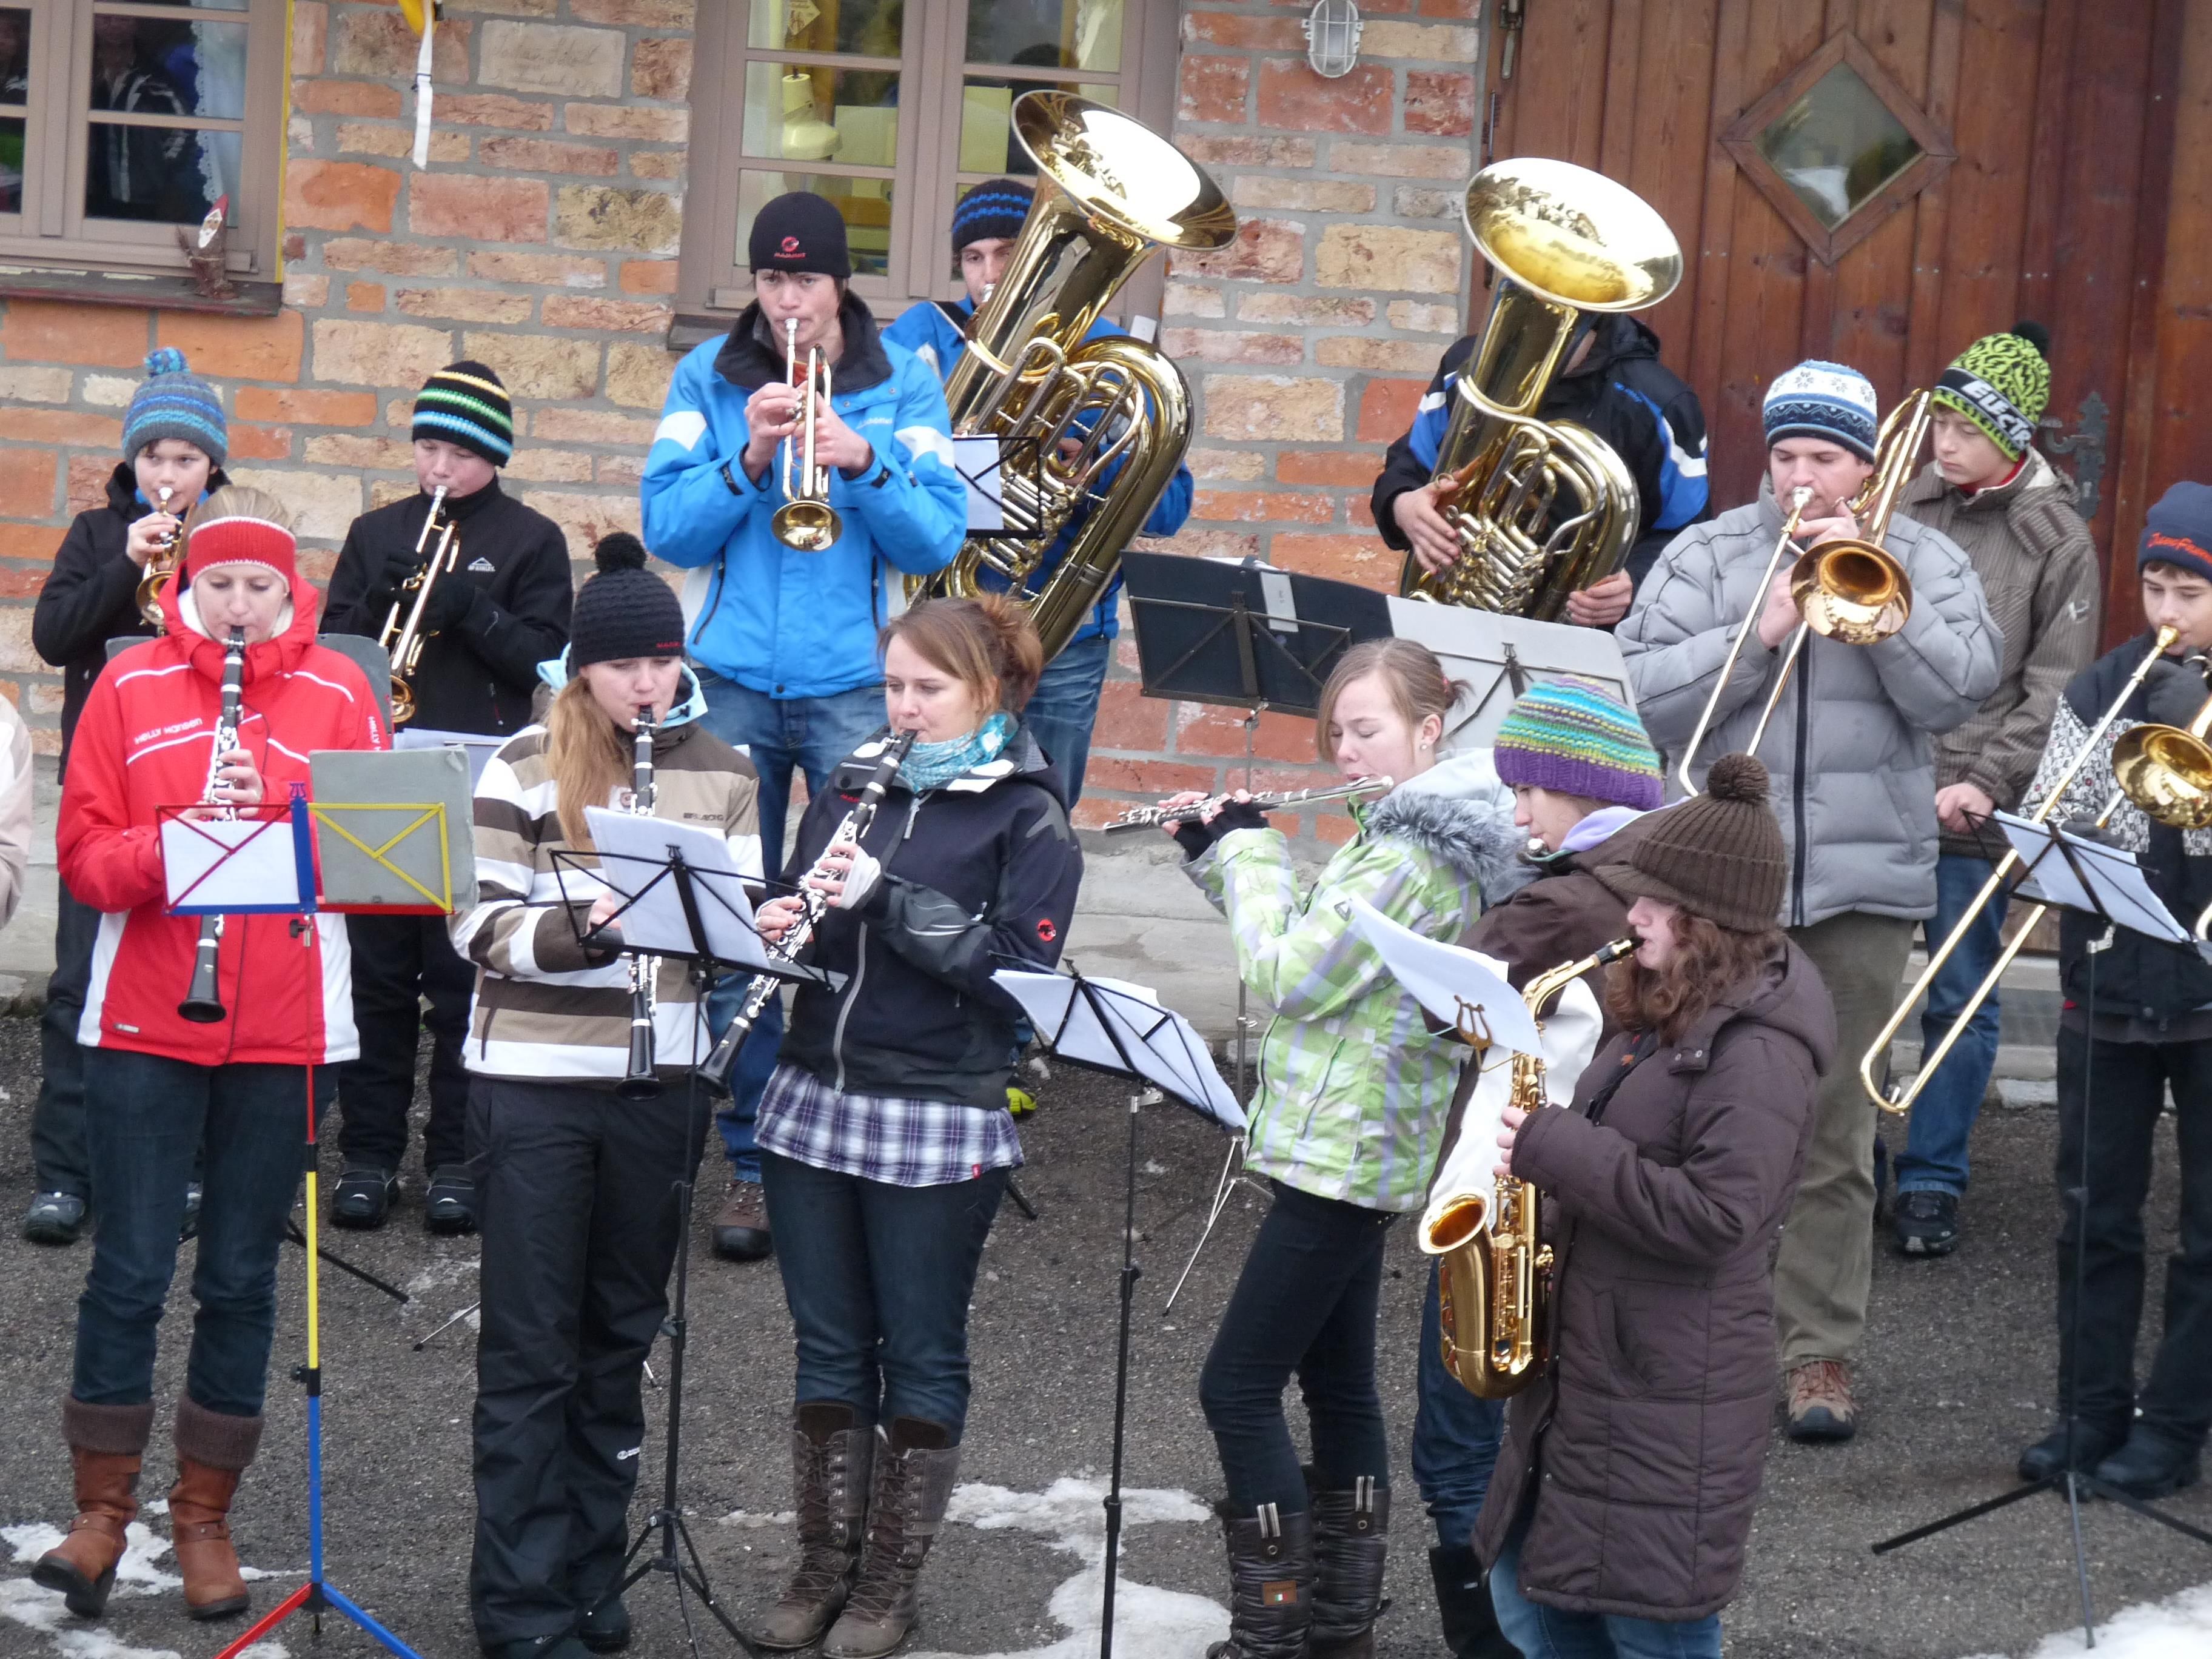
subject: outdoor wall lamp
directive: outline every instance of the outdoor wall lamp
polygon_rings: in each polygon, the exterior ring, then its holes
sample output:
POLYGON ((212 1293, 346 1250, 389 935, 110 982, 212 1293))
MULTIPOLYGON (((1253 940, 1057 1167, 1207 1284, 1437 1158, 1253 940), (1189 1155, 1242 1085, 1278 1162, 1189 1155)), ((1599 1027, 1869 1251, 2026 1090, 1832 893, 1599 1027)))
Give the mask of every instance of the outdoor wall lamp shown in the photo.
POLYGON ((1308 59, 1315 72, 1326 78, 1340 78, 1356 66, 1363 25, 1355 0, 1318 0, 1303 26, 1309 43, 1308 59))

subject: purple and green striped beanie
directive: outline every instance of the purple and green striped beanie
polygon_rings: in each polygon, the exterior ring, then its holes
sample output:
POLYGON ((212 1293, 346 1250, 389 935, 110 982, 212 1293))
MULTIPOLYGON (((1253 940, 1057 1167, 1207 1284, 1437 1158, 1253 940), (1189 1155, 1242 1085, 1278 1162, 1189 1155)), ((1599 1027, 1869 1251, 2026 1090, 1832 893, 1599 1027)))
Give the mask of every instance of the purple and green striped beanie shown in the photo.
POLYGON ((1496 775, 1508 786, 1537 787, 1644 811, 1656 810, 1662 803, 1662 775, 1659 757, 1634 711, 1590 681, 1567 677, 1534 686, 1516 701, 1498 729, 1493 742, 1496 775))
POLYGON ((146 377, 133 395, 125 422, 122 447, 125 463, 131 463, 144 447, 165 439, 179 439, 201 449, 216 469, 223 465, 227 453, 227 427, 220 399, 208 380, 190 372, 185 354, 175 348, 158 348, 144 358, 146 377))

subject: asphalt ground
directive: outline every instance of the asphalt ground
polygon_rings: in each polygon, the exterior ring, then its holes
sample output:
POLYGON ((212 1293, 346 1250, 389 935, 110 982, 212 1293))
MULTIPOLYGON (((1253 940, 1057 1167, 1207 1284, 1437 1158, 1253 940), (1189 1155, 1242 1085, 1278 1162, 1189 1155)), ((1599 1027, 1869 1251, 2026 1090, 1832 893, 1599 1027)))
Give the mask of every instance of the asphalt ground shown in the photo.
MULTIPOLYGON (((1966 1247, 1947 1261, 1911 1264, 1880 1255, 1873 1322, 1860 1368, 1863 1433, 1850 1447, 1809 1449, 1775 1438, 1742 1594, 1725 1616, 1729 1655, 1893 1659, 2024 1652, 2077 1616, 2065 1506, 2042 1498, 1892 1556, 1871 1556, 1869 1541, 2010 1487, 2017 1449, 2042 1431, 2051 1386, 2050 1111, 1993 1110, 1981 1127, 1966 1247)), ((1042 1107, 1023 1127, 1037 1223, 1002 1211, 974 1301, 975 1400, 956 1508, 923 1579, 924 1626, 907 1651, 1071 1659, 1097 1642, 1071 1632, 1098 1586, 1079 1577, 1103 1534, 1093 1486, 1109 1455, 1126 1116, 1117 1085, 1067 1071, 1036 1088, 1042 1107)), ((465 1324, 416 1352, 412 1343, 473 1297, 476 1244, 422 1233, 417 1177, 402 1209, 382 1233, 331 1237, 333 1250, 415 1293, 404 1306, 332 1272, 323 1290, 328 1577, 429 1658, 473 1654, 464 1589, 473 1510, 469 1471, 472 1352, 465 1324)), ((1234 1200, 1172 1316, 1161 1306, 1197 1234, 1225 1146, 1218 1133, 1176 1108, 1143 1113, 1127 1481, 1133 1493, 1121 1570, 1135 1625, 1119 1650, 1143 1659, 1193 1654, 1207 1615, 1194 1597, 1226 1601, 1217 1531, 1202 1517, 1218 1477, 1194 1392, 1199 1367, 1260 1213, 1255 1200, 1234 1200)), ((238 1632, 187 1623, 158 1537, 97 1632, 67 1619, 24 1578, 46 1526, 67 1523, 69 1468, 56 1431, 87 1247, 47 1249, 17 1242, 13 1221, 31 1185, 26 1136, 36 1079, 34 1027, 0 1019, 0 1185, 8 1222, 0 1266, 0 1656, 205 1659, 238 1632)), ((707 1256, 708 1190, 697 1220, 682 1501, 714 1589, 741 1620, 766 1605, 787 1567, 789 1333, 774 1265, 726 1266, 707 1256)), ((1378 1653, 1392 1659, 1441 1654, 1424 1553, 1429 1541, 1406 1460, 1423 1262, 1404 1231, 1393 1243, 1379 1338, 1399 1505, 1378 1653)), ((272 1577, 254 1585, 258 1610, 297 1583, 307 1558, 303 1401, 287 1373, 303 1355, 303 1255, 288 1248, 268 1436, 234 1518, 243 1559, 272 1577)), ((2099 1607, 2109 1612, 2212 1580, 2212 1551, 2100 1504, 2083 1511, 2083 1534, 2099 1607)), ((640 1654, 682 1652, 677 1602, 659 1580, 631 1593, 640 1654)), ((184 1309, 167 1326, 156 1397, 173 1401, 182 1376, 184 1309)), ((665 1391, 649 1391, 645 1492, 659 1492, 665 1391)), ((2174 1190, 2166 1168, 2151 1204, 2153 1251, 2171 1249, 2174 1190)), ((334 1618, 319 1650, 337 1656, 380 1651, 334 1618)), ((165 1405, 145 1484, 158 1497, 169 1476, 165 1405)), ((2202 1488, 2169 1504, 2172 1513, 2212 1528, 2212 1497, 2202 1488)), ((295 1621, 255 1659, 309 1652, 307 1628, 295 1621)), ((710 1627, 700 1646, 718 1659, 738 1650, 710 1627)))

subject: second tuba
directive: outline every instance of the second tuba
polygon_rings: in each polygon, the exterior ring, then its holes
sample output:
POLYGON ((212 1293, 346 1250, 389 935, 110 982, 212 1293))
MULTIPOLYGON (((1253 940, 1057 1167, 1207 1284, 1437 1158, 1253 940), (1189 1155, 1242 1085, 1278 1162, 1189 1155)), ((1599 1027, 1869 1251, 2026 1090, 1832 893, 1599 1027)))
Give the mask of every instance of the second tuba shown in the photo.
POLYGON ((1477 247, 1498 272, 1497 292, 1482 335, 1447 392, 1452 405, 1432 473, 1442 513, 1458 537, 1461 556, 1443 572, 1427 573, 1409 553, 1401 584, 1406 596, 1541 620, 1557 620, 1568 594, 1613 572, 1630 551, 1641 510, 1635 481, 1612 447, 1579 422, 1540 420, 1536 414, 1559 370, 1583 313, 1634 313, 1662 302, 1678 284, 1683 267, 1679 245, 1660 215, 1634 192, 1601 174, 1562 161, 1524 157, 1495 163, 1477 173, 1466 191, 1465 220, 1477 247))
POLYGON ((945 386, 954 434, 997 437, 1007 459, 1000 469, 1005 534, 968 539, 948 567, 908 583, 910 596, 974 597, 985 589, 981 574, 992 572, 1029 611, 1048 659, 1071 640, 1112 577, 1122 550, 1173 478, 1191 434, 1190 394, 1179 370, 1152 346, 1129 337, 1085 337, 1116 291, 1162 246, 1195 252, 1221 248, 1235 238, 1236 216, 1207 173, 1133 118, 1068 92, 1030 91, 1012 105, 1013 131, 1038 168, 1037 194, 1000 280, 972 317, 968 343, 945 386), (1089 515, 1051 570, 1042 567, 1071 518, 1087 506, 1089 515))

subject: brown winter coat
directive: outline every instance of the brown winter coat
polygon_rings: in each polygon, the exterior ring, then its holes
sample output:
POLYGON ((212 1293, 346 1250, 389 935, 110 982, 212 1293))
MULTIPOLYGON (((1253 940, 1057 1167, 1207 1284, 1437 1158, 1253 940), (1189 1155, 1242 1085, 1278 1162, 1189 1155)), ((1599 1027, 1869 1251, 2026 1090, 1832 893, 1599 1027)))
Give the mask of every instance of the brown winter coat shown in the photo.
POLYGON ((1837 1040, 1829 999, 1815 968, 1790 944, 1751 984, 1632 1067, 1594 1123, 1588 1115, 1592 1096, 1620 1072, 1632 1038, 1617 1035, 1584 1073, 1572 1109, 1535 1113, 1516 1137, 1511 1167, 1545 1194, 1546 1231, 1557 1255, 1555 1359, 1542 1376, 1510 1402, 1501 1451, 1474 1542, 1485 1564, 1494 1563, 1533 1491, 1534 1511, 1521 1553, 1520 1589, 1530 1600, 1571 1611, 1676 1621, 1701 1618, 1725 1606, 1739 1585, 1770 1427, 1777 1374, 1771 1285, 1774 1250, 1802 1170, 1817 1086, 1837 1040))

